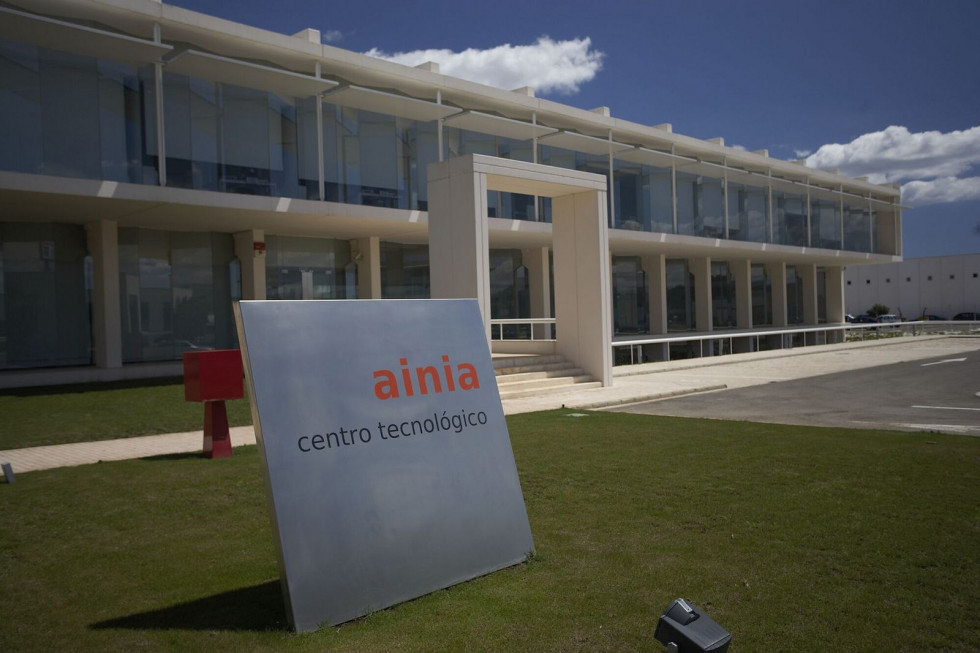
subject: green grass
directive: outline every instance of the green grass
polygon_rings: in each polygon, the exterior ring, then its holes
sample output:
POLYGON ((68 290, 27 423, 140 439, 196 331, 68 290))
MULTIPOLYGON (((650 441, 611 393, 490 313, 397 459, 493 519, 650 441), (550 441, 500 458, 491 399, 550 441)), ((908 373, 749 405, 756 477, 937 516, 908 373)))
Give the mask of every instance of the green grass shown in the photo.
POLYGON ((659 614, 676 597, 690 598, 733 634, 732 651, 975 651, 980 637, 980 439, 942 435, 795 427, 607 413, 578 418, 556 411, 510 417, 511 435, 538 554, 528 563, 444 590, 338 627, 300 636, 286 631, 257 449, 240 448, 231 459, 208 461, 195 456, 177 456, 21 474, 14 485, 0 485, 0 650, 429 651, 598 651, 663 650, 651 637, 659 614))
MULTIPOLYGON (((6 449, 198 430, 203 428, 204 404, 185 402, 182 378, 163 379, 6 390, 0 391, 0 449, 6 449)), ((250 406, 247 399, 226 402, 229 424, 235 426, 251 424, 250 406)))

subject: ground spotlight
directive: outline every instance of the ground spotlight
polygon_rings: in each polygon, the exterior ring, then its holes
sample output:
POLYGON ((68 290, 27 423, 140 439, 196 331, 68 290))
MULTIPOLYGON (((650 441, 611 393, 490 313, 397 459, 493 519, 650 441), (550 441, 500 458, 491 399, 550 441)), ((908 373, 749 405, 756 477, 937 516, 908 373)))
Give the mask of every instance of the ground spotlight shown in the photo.
POLYGON ((679 597, 668 607, 660 618, 654 634, 655 639, 666 646, 669 653, 724 653, 728 648, 731 641, 731 635, 694 604, 679 597))

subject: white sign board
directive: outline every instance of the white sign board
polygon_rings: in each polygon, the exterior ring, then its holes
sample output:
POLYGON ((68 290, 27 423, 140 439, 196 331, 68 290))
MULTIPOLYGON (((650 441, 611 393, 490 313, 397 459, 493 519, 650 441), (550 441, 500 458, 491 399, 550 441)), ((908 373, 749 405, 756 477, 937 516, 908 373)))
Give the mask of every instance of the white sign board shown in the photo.
POLYGON ((475 300, 337 300, 329 301, 240 301, 235 310, 257 438, 263 462, 288 617, 298 632, 333 625, 523 561, 534 547, 479 309, 475 300))

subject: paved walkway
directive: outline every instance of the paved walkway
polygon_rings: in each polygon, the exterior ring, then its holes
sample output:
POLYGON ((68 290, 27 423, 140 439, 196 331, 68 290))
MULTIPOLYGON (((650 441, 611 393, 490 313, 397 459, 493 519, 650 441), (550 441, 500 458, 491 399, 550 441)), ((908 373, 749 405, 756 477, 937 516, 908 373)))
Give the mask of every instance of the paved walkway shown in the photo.
MULTIPOLYGON (((695 359, 619 367, 614 368, 614 385, 607 388, 580 390, 503 401, 506 415, 559 408, 594 409, 690 394, 790 380, 908 361, 956 355, 980 350, 980 337, 941 337, 893 338, 892 339, 695 359)), ((202 431, 189 432, 0 451, 0 462, 11 463, 14 474, 35 470, 178 453, 201 451, 203 438, 202 431)), ((233 446, 255 445, 255 435, 252 426, 231 428, 233 446)))

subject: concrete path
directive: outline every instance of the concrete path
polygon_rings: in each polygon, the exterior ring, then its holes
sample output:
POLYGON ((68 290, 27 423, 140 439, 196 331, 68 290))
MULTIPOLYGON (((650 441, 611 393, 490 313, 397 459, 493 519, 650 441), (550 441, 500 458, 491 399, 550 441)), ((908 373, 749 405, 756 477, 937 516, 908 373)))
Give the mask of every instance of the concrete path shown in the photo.
MULTIPOLYGON (((618 367, 614 368, 613 387, 581 390, 503 401, 505 415, 560 408, 594 409, 710 391, 804 378, 901 362, 956 355, 980 350, 980 337, 903 337, 876 341, 831 345, 618 367)), ((201 451, 203 439, 202 431, 190 432, 0 451, 0 462, 10 462, 14 475, 35 470, 178 453, 201 451)), ((255 445, 255 435, 252 426, 231 428, 233 446, 255 445)))

